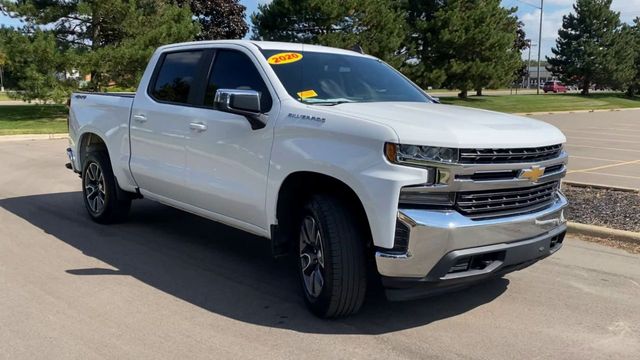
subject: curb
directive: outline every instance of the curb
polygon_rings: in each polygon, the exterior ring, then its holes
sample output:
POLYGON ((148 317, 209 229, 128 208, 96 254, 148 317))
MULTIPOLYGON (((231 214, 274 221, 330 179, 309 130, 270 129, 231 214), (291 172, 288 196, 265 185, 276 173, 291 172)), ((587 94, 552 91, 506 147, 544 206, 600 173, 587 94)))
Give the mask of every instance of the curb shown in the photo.
POLYGON ((584 113, 607 112, 629 111, 640 110, 640 108, 616 108, 612 109, 596 109, 578 110, 556 111, 529 112, 513 113, 515 115, 529 116, 532 115, 550 115, 561 114, 584 113))
POLYGON ((562 184, 564 184, 575 187, 600 189, 627 192, 636 193, 640 193, 640 189, 626 187, 612 186, 592 183, 572 181, 562 179, 562 184))
POLYGON ((60 133, 58 134, 31 134, 9 135, 0 135, 0 142, 9 141, 25 141, 44 140, 67 139, 69 135, 66 133, 60 133))
POLYGON ((627 243, 636 244, 640 244, 640 233, 628 231, 613 229, 599 226, 582 224, 573 222, 567 222, 568 233, 588 236, 593 237, 611 239, 627 243))

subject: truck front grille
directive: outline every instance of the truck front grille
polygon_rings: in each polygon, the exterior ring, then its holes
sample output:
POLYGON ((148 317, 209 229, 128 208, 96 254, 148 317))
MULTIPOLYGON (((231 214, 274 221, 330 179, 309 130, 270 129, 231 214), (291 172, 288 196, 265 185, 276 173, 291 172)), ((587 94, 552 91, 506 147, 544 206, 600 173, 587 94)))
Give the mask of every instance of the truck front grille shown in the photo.
POLYGON ((505 216, 509 216, 527 213, 540 210, 551 205, 559 188, 559 181, 555 181, 531 187, 512 189, 465 192, 458 193, 456 204, 458 211, 473 218, 481 218, 505 216))
POLYGON ((559 157, 562 150, 562 144, 532 148, 497 149, 460 149, 460 162, 466 164, 493 164, 510 163, 535 162, 553 159, 559 157))

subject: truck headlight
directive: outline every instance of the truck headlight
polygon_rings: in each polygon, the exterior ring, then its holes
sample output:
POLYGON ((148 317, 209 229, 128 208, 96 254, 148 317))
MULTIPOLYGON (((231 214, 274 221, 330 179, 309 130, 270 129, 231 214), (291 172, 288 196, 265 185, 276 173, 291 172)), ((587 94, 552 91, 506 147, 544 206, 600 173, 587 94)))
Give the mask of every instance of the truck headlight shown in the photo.
POLYGON ((422 166, 435 162, 444 163, 454 163, 458 161, 458 149, 453 148, 410 145, 386 143, 385 146, 385 154, 388 160, 394 163, 407 165, 422 166))

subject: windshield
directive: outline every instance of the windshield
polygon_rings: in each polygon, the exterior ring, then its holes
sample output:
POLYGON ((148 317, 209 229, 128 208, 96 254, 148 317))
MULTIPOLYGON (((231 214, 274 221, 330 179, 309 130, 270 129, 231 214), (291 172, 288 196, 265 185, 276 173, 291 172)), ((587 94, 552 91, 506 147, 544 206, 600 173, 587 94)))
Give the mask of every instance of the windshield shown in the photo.
POLYGON ((381 61, 367 57, 339 54, 312 52, 289 52, 281 50, 262 50, 263 54, 290 95, 299 101, 309 104, 330 105, 353 102, 432 102, 427 95, 392 68, 381 61))

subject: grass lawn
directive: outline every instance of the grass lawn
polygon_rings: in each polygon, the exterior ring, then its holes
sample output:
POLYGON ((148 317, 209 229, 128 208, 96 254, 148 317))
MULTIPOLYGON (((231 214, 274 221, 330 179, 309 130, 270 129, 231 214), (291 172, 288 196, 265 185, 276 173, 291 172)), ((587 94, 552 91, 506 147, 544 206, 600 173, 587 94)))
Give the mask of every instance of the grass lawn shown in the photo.
POLYGON ((578 94, 552 94, 530 95, 496 96, 482 96, 480 97, 472 96, 466 99, 460 99, 456 97, 440 97, 441 103, 456 105, 465 106, 511 113, 541 112, 552 111, 587 110, 625 108, 640 107, 640 97, 628 98, 622 94, 616 93, 600 93, 587 96, 583 96, 578 94))
POLYGON ((0 101, 4 101, 11 100, 6 93, 4 93, 0 92, 0 101))
POLYGON ((0 105, 0 135, 23 134, 40 134, 63 133, 68 132, 66 119, 68 111, 64 105, 0 105))

